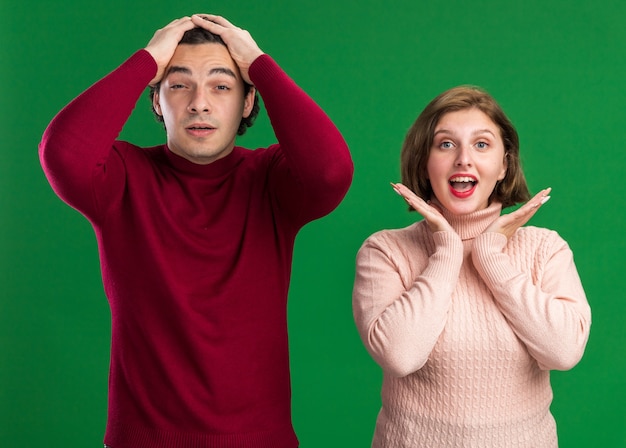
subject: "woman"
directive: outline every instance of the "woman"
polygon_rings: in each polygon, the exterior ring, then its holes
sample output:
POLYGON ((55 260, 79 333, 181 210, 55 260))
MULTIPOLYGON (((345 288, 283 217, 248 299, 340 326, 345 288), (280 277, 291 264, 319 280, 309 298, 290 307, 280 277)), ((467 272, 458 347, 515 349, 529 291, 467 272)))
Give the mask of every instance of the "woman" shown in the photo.
POLYGON ((569 370, 581 359, 588 337, 591 320, 590 310, 567 243, 554 231, 524 225, 549 198, 549 187, 531 198, 520 166, 518 133, 492 96, 474 87, 456 87, 439 95, 425 108, 407 134, 401 153, 402 183, 391 185, 424 219, 404 229, 379 231, 366 240, 358 253, 353 299, 355 321, 368 352, 383 369, 382 406, 376 425, 372 447, 557 447, 556 425, 549 409, 552 397, 548 370, 569 370), (523 202, 527 203, 510 214, 501 215, 502 208, 523 202))

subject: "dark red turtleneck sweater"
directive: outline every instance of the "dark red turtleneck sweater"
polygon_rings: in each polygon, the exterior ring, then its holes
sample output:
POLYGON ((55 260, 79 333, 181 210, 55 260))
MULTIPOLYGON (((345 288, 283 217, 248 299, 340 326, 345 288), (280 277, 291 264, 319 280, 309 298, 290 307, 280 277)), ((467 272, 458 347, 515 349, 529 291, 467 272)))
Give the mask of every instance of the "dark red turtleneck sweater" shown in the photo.
POLYGON ((345 141, 327 116, 266 54, 258 58, 250 68, 250 76, 262 97, 279 143, 253 151, 237 147, 226 157, 208 165, 196 165, 170 152, 166 146, 143 148, 116 139, 157 68, 148 52, 141 50, 61 110, 46 130, 39 150, 43 168, 54 190, 65 201, 85 215, 94 227, 99 246, 104 287, 112 311, 112 334, 108 424, 104 443, 114 448, 295 447, 299 445, 291 424, 290 389, 286 307, 294 239, 301 226, 332 211, 343 198, 351 182, 353 166, 345 141))

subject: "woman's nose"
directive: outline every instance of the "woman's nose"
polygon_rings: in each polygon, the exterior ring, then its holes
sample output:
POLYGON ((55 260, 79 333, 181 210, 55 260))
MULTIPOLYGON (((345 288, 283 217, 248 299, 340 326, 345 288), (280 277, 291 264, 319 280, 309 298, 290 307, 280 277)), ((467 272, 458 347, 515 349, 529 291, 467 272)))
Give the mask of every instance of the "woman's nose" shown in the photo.
POLYGON ((455 162, 455 166, 472 166, 471 152, 471 148, 469 144, 463 144, 458 147, 457 156, 455 162))

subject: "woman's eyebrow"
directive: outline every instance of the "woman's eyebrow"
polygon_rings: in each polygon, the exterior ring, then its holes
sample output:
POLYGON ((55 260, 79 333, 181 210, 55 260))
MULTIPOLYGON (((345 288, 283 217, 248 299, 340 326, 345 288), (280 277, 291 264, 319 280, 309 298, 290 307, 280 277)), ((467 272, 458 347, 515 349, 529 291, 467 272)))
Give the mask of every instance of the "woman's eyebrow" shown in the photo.
MULTIPOLYGON (((483 129, 479 129, 472 132, 472 135, 477 135, 486 133, 490 134, 495 137, 497 135, 490 129, 487 128, 483 129)), ((434 132, 433 136, 437 136, 439 134, 454 135, 454 132, 446 129, 439 129, 434 132)))
POLYGON ((490 134, 495 137, 497 135, 490 129, 485 128, 487 129, 482 129, 474 131, 472 134, 475 135, 487 133, 490 134))

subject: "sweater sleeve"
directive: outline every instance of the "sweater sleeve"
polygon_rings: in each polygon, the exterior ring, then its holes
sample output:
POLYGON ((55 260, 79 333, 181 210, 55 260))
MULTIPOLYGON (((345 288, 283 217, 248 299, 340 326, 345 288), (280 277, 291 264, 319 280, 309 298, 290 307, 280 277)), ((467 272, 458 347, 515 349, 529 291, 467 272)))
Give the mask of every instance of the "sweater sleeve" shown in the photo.
POLYGON ((415 247, 404 243, 389 244, 378 234, 366 241, 357 254, 355 282, 353 292, 353 308, 356 325, 366 348, 373 358, 387 373, 399 377, 408 375, 420 369, 426 362, 445 326, 452 293, 456 285, 463 258, 463 247, 460 238, 454 233, 438 232, 433 235, 435 250, 430 257, 424 254, 423 271, 414 273, 408 266, 406 257, 419 257, 415 247))
MULTIPOLYGON (((591 312, 569 246, 554 232, 537 232, 535 238, 539 238, 535 254, 525 253, 525 257, 533 258, 534 265, 526 272, 514 265, 504 249, 507 243, 506 236, 494 232, 482 234, 477 238, 472 251, 473 263, 493 294, 496 302, 512 328, 542 369, 549 370, 568 370, 575 366, 582 357, 588 339, 591 322, 591 312)), ((524 244, 518 239, 512 238, 509 244, 524 244)))
POLYGON ((265 54, 256 59, 250 68, 250 76, 262 97, 280 147, 281 158, 273 168, 271 180, 282 210, 286 212, 300 225, 328 214, 338 205, 345 195, 352 181, 353 165, 347 145, 341 134, 326 114, 275 62, 271 57, 265 54))
POLYGON ((156 72, 156 63, 146 50, 139 50, 119 67, 108 75, 93 85, 62 109, 54 118, 45 131, 39 147, 40 160, 44 171, 53 189, 64 201, 95 221, 105 213, 104 205, 111 196, 120 193, 124 186, 125 175, 123 161, 114 153, 115 141, 133 110, 138 99, 156 72), (106 190, 102 188, 105 184, 109 187, 106 190))

